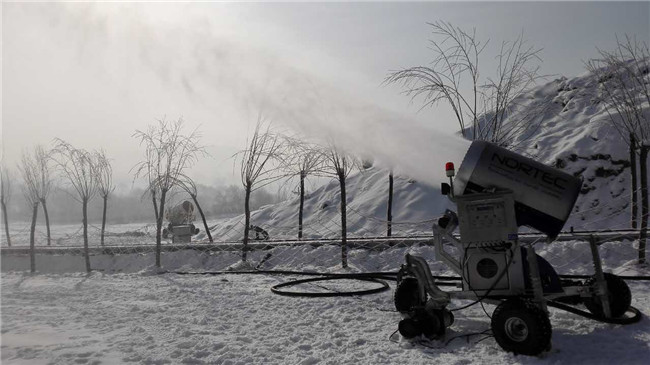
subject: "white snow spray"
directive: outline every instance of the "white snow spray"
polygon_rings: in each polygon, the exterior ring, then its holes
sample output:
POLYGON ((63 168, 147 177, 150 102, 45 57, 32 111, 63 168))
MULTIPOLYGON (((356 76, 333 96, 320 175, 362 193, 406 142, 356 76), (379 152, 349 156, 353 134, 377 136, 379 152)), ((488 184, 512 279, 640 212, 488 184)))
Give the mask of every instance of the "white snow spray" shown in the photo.
POLYGON ((469 143, 456 135, 423 126, 406 117, 387 110, 355 94, 354 85, 330 85, 310 72, 298 68, 233 31, 218 31, 230 25, 215 26, 215 22, 206 15, 190 21, 162 21, 116 5, 107 10, 106 6, 56 6, 52 16, 83 34, 72 40, 86 56, 107 65, 112 78, 125 78, 144 73, 154 73, 171 89, 193 101, 194 106, 214 110, 215 117, 229 119, 233 125, 252 124, 259 111, 268 119, 312 140, 333 140, 338 147, 365 158, 373 159, 377 164, 436 187, 444 180, 444 163, 450 160, 460 164, 469 143))

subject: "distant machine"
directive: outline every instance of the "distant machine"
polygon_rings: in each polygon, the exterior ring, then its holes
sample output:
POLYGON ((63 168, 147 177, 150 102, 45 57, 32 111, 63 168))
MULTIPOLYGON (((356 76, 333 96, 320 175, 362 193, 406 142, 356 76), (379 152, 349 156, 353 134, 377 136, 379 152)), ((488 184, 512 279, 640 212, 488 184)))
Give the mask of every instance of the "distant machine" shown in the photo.
POLYGON ((194 218, 195 220, 194 206, 190 201, 184 201, 183 202, 167 210, 165 217, 169 223, 167 227, 163 231, 163 237, 167 238, 171 235, 173 243, 186 243, 191 242, 191 237, 199 233, 199 229, 193 224, 194 218))
POLYGON ((521 246, 518 233, 520 225, 534 228, 547 235, 549 242, 557 237, 571 213, 582 184, 579 178, 487 142, 475 141, 470 147, 456 176, 452 162, 445 165, 450 184, 442 184, 442 193, 448 196, 457 206, 457 213, 448 209, 433 227, 434 241, 437 259, 461 276, 460 290, 444 291, 438 288, 425 258, 408 254, 398 274, 398 284, 395 294, 395 307, 404 316, 399 325, 400 334, 408 339, 422 334, 432 339, 444 335, 445 329, 453 323, 453 313, 446 308, 452 298, 474 300, 474 304, 484 302, 496 304, 496 309, 491 317, 491 330, 498 344, 507 351, 528 355, 536 355, 550 348, 552 330, 546 305, 584 304, 592 314, 571 307, 566 310, 610 323, 622 323, 624 315, 631 309, 631 294, 626 282, 612 274, 603 273, 596 242, 591 242, 595 276, 585 281, 562 280, 551 265, 534 251, 533 244, 521 246), (458 227, 459 236, 454 233, 458 227))

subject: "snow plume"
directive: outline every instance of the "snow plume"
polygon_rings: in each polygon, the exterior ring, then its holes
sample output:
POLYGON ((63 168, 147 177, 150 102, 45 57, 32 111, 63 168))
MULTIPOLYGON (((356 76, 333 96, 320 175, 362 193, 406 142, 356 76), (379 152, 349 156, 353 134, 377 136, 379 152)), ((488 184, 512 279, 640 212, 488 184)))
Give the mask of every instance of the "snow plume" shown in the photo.
MULTIPOLYGON (((335 140, 338 146, 364 158, 371 158, 378 164, 433 185, 445 180, 442 165, 448 160, 460 163, 469 143, 450 133, 428 128, 404 116, 387 110, 372 102, 369 95, 359 95, 354 84, 329 84, 315 74, 323 75, 323 70, 300 55, 277 51, 280 47, 262 43, 245 32, 255 33, 260 26, 254 22, 243 23, 222 4, 212 8, 210 12, 197 12, 198 7, 178 5, 147 4, 48 4, 40 7, 56 41, 74 50, 82 65, 90 65, 110 79, 128 94, 146 92, 170 94, 169 99, 185 100, 193 107, 206 109, 226 129, 239 129, 238 136, 246 133, 258 112, 292 132, 317 141, 335 140), (153 77, 163 90, 142 89, 141 82, 151 83, 153 77)), ((168 105, 160 105, 161 110, 152 111, 152 119, 167 112, 168 105)))

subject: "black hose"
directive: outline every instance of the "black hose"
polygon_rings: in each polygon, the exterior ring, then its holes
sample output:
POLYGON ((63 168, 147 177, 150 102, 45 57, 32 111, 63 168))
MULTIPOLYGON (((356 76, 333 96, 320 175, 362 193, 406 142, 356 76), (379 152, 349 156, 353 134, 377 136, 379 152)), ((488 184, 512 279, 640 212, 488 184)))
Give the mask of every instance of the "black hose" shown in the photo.
MULTIPOLYGON (((396 281, 398 272, 340 273, 306 272, 301 271, 281 270, 254 270, 250 271, 208 271, 204 272, 178 271, 166 271, 163 273, 173 273, 181 275, 212 275, 245 274, 288 275, 320 276, 316 278, 294 280, 276 285, 271 288, 272 292, 279 295, 296 297, 300 296, 305 297, 327 297, 356 296, 373 294, 385 291, 389 289, 388 285, 384 280, 396 281), (382 287, 365 290, 344 292, 319 293, 301 292, 294 292, 279 290, 279 288, 288 287, 304 283, 311 282, 333 280, 340 279, 355 279, 379 283, 382 287)), ((612 321, 606 323, 620 323, 612 319, 605 319, 560 303, 549 301, 549 305, 589 318, 596 320, 602 319, 612 321)), ((437 275, 432 277, 440 281, 435 284, 439 286, 456 286, 456 284, 448 281, 461 281, 462 277, 454 276, 437 275)), ((646 276, 618 276, 622 279, 627 280, 640 280, 649 281, 650 277, 646 276)), ((586 275, 557 275, 561 278, 570 279, 587 279, 593 277, 586 275)), ((468 306, 464 306, 454 310, 464 309, 468 306)), ((639 312, 635 308, 631 307, 634 311, 639 312)))
POLYGON ((547 301, 547 305, 552 307, 570 312, 590 319, 606 323, 615 324, 626 325, 636 323, 640 321, 642 317, 641 313, 636 307, 630 306, 627 311, 633 313, 633 317, 608 318, 595 315, 592 313, 580 310, 574 307, 561 303, 554 301, 547 301))
POLYGON ((275 285, 271 287, 271 291, 276 294, 285 296, 302 297, 330 297, 359 296, 379 293, 389 289, 389 285, 383 280, 375 278, 360 277, 356 275, 341 274, 336 276, 329 276, 296 280, 275 285), (346 291, 342 292, 338 291, 328 292, 297 292, 280 290, 280 288, 288 287, 305 283, 321 281, 337 280, 341 280, 344 279, 351 279, 377 283, 381 284, 381 286, 376 288, 353 291, 346 291))
MULTIPOLYGON (((383 280, 396 281, 398 272, 379 272, 357 273, 335 273, 307 272, 284 270, 254 270, 252 271, 208 271, 204 272, 180 271, 167 271, 163 273, 173 273, 181 275, 215 275, 238 274, 257 274, 280 275, 296 275, 319 276, 319 278, 304 279, 285 282, 277 285, 271 288, 272 292, 279 295, 291 296, 316 297, 355 296, 372 294, 382 292, 389 289, 388 284, 383 280), (320 293, 298 292, 290 292, 278 290, 280 288, 296 285, 307 282, 331 280, 336 280, 339 279, 355 279, 376 282, 382 284, 382 287, 374 289, 368 290, 345 292, 320 293)), ((460 281, 461 277, 447 276, 433 276, 434 279, 442 280, 435 285, 442 286, 456 286, 456 284, 448 281, 460 281)))
MULTIPOLYGON (((620 278, 624 280, 635 281, 650 281, 650 276, 624 276, 616 275, 620 278)), ((593 275, 557 275, 561 278, 566 279, 589 279, 593 277, 593 275)))

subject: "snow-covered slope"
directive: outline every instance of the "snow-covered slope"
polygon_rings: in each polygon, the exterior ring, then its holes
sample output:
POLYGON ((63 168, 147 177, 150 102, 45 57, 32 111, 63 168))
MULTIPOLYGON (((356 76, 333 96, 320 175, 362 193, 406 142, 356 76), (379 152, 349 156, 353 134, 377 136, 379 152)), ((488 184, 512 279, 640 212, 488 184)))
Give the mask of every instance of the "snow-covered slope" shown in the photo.
POLYGON ((571 78, 560 78, 536 88, 518 100, 519 108, 506 119, 506 123, 519 118, 521 113, 538 108, 545 110, 540 128, 531 136, 521 133, 516 136, 514 144, 518 145, 522 152, 544 163, 555 166, 584 179, 583 186, 572 215, 564 228, 588 229, 629 228, 630 214, 629 206, 631 197, 629 152, 627 143, 612 123, 599 90, 599 80, 596 75, 587 72, 579 76, 571 78), (539 108, 545 103, 550 103, 546 108, 539 108))
MULTIPOLYGON (((387 171, 376 167, 371 167, 348 177, 346 185, 348 206, 347 221, 348 232, 352 236, 382 236, 386 234, 386 222, 389 180, 387 171)), ((393 235, 430 233, 431 220, 451 206, 447 198, 441 194, 439 189, 418 181, 401 176, 395 176, 394 181, 393 206, 393 235)), ((333 180, 306 195, 304 205, 304 238, 332 238, 340 236, 340 189, 338 180, 333 180)), ((266 206, 252 213, 251 223, 266 230, 272 238, 297 238, 298 228, 299 196, 278 204, 266 206)), ((215 226, 212 235, 219 240, 239 239, 242 234, 243 216, 238 216, 215 226)))
MULTIPOLYGON (((613 125, 598 91, 599 81, 595 75, 588 72, 573 78, 560 78, 535 88, 517 100, 518 107, 504 120, 506 125, 532 110, 542 110, 540 127, 526 130, 514 135, 513 142, 518 151, 544 163, 555 166, 584 179, 583 188, 565 229, 615 229, 628 228, 630 219, 630 168, 627 144, 613 125)), ((376 167, 353 175, 348 179, 348 231, 351 236, 375 236, 384 234, 387 201, 388 173, 376 167)), ((431 220, 450 206, 448 200, 424 181, 413 182, 406 177, 396 177, 393 219, 398 223, 431 220)), ((338 181, 333 181, 310 193, 305 202, 305 238, 335 237, 340 233, 339 198, 338 181)), ((297 235, 298 197, 280 204, 265 207, 253 213, 252 223, 269 231, 273 238, 291 238, 297 235)), ((213 235, 225 239, 233 238, 240 239, 243 217, 239 216, 216 226, 213 235)), ((396 224, 394 230, 398 233, 429 233, 430 222, 422 225, 396 224)))

